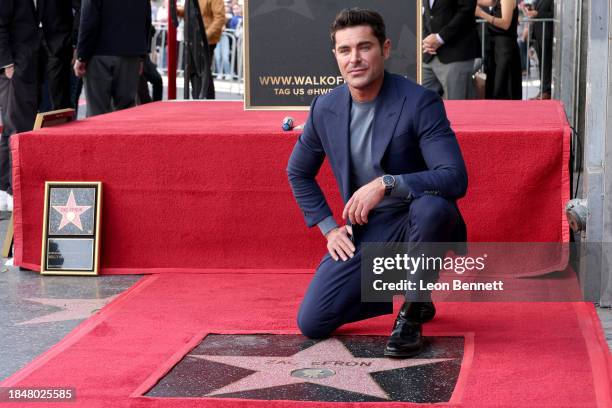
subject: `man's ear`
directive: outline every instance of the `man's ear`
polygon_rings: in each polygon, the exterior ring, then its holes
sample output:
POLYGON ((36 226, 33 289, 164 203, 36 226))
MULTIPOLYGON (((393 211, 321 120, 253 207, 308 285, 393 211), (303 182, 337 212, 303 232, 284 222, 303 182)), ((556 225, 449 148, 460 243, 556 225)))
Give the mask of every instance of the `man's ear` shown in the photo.
POLYGON ((391 43, 390 39, 387 38, 383 44, 383 50, 382 48, 383 55, 385 60, 389 58, 390 54, 391 47, 391 43))

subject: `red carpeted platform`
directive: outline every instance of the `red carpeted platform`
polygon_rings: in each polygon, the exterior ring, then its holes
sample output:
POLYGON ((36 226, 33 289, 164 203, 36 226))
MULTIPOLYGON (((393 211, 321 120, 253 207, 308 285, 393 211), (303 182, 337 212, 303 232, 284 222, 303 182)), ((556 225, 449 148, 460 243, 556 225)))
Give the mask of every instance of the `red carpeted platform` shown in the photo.
MULTIPOLYGON (((58 127, 19 135, 12 140, 14 168, 15 265, 39 270, 45 180, 100 180, 104 186, 102 229, 101 273, 198 272, 213 268, 271 269, 304 272, 316 266, 325 247, 317 229, 307 231, 289 188, 285 172, 286 162, 299 133, 280 131, 280 123, 286 112, 244 112, 240 102, 165 102, 151 104, 58 127)), ((568 242, 569 234, 562 207, 569 197, 568 161, 570 132, 560 103, 553 101, 462 101, 447 103, 448 114, 462 148, 469 172, 469 189, 460 206, 467 221, 470 241, 489 242, 568 242)), ((341 206, 331 172, 326 166, 320 178, 338 217, 341 206)), ((306 112, 292 114, 300 122, 306 118, 306 112)))
MULTIPOLYGON (((102 180, 105 190, 103 221, 102 265, 104 273, 160 273, 147 276, 18 373, 3 382, 0 386, 76 386, 78 400, 64 404, 73 407, 283 407, 404 407, 417 405, 402 403, 336 403, 145 397, 145 392, 208 333, 298 333, 294 318, 312 270, 325 249, 318 231, 307 232, 288 187, 283 169, 297 134, 278 131, 282 112, 243 112, 240 103, 157 103, 57 128, 21 135, 14 139, 16 264, 38 268, 44 180, 102 180)), ((610 407, 610 357, 593 306, 583 303, 439 303, 437 318, 426 326, 425 335, 463 335, 465 346, 460 375, 449 403, 434 406, 477 407, 610 407)), ((448 103, 449 115, 465 155, 470 176, 469 195, 459 203, 469 224, 470 241, 567 242, 569 237, 562 210, 569 195, 568 175, 569 131, 558 102, 473 102, 448 103)), ((388 334, 394 318, 390 315, 343 327, 338 334, 388 334)), ((320 177, 336 208, 340 206, 328 168, 320 177)))
MULTIPOLYGON (((76 386, 77 401, 64 404, 68 407, 315 407, 400 407, 423 406, 486 407, 610 407, 610 356, 593 305, 584 303, 440 303, 436 319, 425 326, 425 336, 457 334, 465 338, 464 355, 458 380, 449 403, 430 405, 399 403, 338 403, 271 401, 210 398, 154 398, 143 395, 208 333, 298 333, 295 323, 295 313, 310 276, 296 274, 290 279, 281 279, 277 273, 245 274, 233 270, 222 274, 159 274, 148 276, 81 325, 54 347, 25 368, 5 381, 0 386, 76 386)), ((393 321, 392 314, 343 327, 337 334, 387 335, 393 321)))

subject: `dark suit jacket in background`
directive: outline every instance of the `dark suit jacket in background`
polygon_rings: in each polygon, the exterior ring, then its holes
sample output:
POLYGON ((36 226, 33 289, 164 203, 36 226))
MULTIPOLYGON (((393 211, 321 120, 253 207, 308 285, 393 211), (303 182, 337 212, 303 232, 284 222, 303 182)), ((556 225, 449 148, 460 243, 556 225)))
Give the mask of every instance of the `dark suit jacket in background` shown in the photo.
MULTIPOLYGON (((373 126, 373 142, 372 151, 375 162, 379 162, 384 173, 395 175, 401 184, 407 186, 412 197, 418 198, 426 194, 438 195, 453 202, 465 194, 467 187, 467 171, 455 135, 450 127, 442 101, 438 95, 400 76, 385 72, 384 84, 377 98, 373 126)), ((313 226, 333 214, 315 178, 325 158, 328 158, 345 204, 353 194, 350 181, 350 116, 351 98, 348 86, 344 84, 325 95, 315 98, 312 103, 309 116, 303 132, 296 144, 289 160, 287 171, 292 190, 308 226, 313 226)), ((466 240, 466 225, 461 217, 451 240, 461 242, 466 240)))
POLYGON ((22 78, 33 81, 35 80, 37 75, 36 64, 36 60, 40 41, 38 29, 38 24, 33 1, 23 0, 0 0, 0 68, 15 63, 15 72, 22 78))
POLYGON ((12 169, 9 139, 12 134, 32 130, 37 111, 38 93, 38 60, 40 41, 39 23, 36 14, 33 1, 29 0, 0 0, 0 68, 14 64, 14 76, 9 80, 5 75, 4 69, 0 70, 0 79, 3 83, 1 86, 0 105, 2 109, 3 128, 0 140, 0 189, 12 195, 12 169))
POLYGON ((78 22, 74 16, 73 9, 77 11, 80 9, 80 0, 38 0, 37 7, 37 12, 38 18, 42 25, 44 36, 49 50, 52 55, 58 55, 68 49, 72 49, 74 42, 73 36, 78 28, 78 22))
MULTIPOLYGON (((435 0, 433 8, 429 7, 429 0, 423 0, 424 13, 423 18, 423 38, 432 33, 439 34, 445 43, 437 51, 437 55, 441 63, 448 63, 467 60, 481 57, 481 48, 477 30, 476 17, 474 16, 477 0, 435 0)), ((430 62, 435 56, 424 52, 423 57, 424 62, 430 62)))
POLYGON ((81 15, 77 53, 78 58, 87 61, 94 55, 131 57, 140 56, 144 58, 147 54, 148 46, 149 30, 151 23, 151 13, 150 0, 82 0, 81 15))

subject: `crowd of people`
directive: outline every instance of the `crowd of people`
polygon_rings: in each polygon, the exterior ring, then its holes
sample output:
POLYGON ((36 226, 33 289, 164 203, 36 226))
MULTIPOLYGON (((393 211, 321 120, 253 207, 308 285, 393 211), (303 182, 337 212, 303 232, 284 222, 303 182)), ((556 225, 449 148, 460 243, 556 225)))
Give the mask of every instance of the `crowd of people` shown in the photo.
POLYGON ((522 81, 524 76, 528 74, 527 57, 530 39, 537 54, 542 85, 541 92, 533 99, 551 99, 552 46, 553 24, 549 22, 543 22, 520 24, 519 19, 520 14, 530 18, 552 19, 554 15, 554 0, 477 0, 425 0, 423 10, 423 86, 436 92, 448 99, 471 99, 476 97, 476 89, 474 85, 474 73, 477 61, 481 61, 486 78, 484 95, 486 99, 523 99, 522 81), (479 30, 474 17, 485 21, 486 27, 484 31, 479 30))
POLYGON ((231 80, 238 75, 238 70, 236 57, 232 60, 231 56, 237 54, 238 46, 238 39, 242 34, 242 25, 243 21, 242 6, 235 1, 234 2, 228 1, 225 5, 226 16, 225 33, 221 38, 219 44, 214 53, 214 69, 217 79, 222 79, 231 80))
MULTIPOLYGON (((67 108, 78 110, 80 94, 85 87, 88 117, 130 107, 136 104, 163 99, 163 82, 158 70, 149 57, 152 36, 155 32, 152 23, 154 14, 150 0, 39 0, 1 0, 0 5, 0 108, 2 112, 2 136, 0 140, 0 211, 12 211, 12 200, 10 138, 12 134, 33 130, 36 113, 67 108), (153 95, 150 95, 148 83, 152 83, 153 95)), ((242 19, 238 2, 229 3, 233 15, 226 17, 227 7, 223 0, 199 0, 210 49, 211 57, 225 27, 236 28, 242 19)), ((211 78, 207 98, 214 99, 214 83, 211 78)))
MULTIPOLYGON (((237 79, 240 73, 237 56, 241 51, 238 43, 242 36, 243 6, 236 0, 223 0, 212 3, 216 5, 210 9, 215 18, 206 17, 210 20, 221 21, 220 5, 224 3, 225 23, 220 31, 218 23, 212 30, 207 30, 207 39, 210 44, 215 44, 213 55, 212 71, 217 80, 230 80, 237 79)), ((155 44, 162 56, 158 59, 162 63, 161 69, 166 68, 167 56, 164 47, 167 41, 161 41, 162 36, 167 40, 168 5, 167 0, 158 5, 152 3, 155 22, 160 31, 156 39, 155 44)), ((179 49, 184 40, 183 33, 184 26, 181 19, 177 32, 177 40, 179 44, 179 49)), ((178 0, 177 5, 181 15, 184 13, 184 0, 178 0)), ((179 70, 185 68, 181 63, 179 70)))
MULTIPOLYGON (((86 89, 87 117, 163 99, 163 81, 158 69, 149 56, 154 31, 152 22, 167 19, 168 0, 163 4, 149 0, 63 0, 1 0, 0 5, 0 104, 3 127, 0 142, 0 210, 12 210, 11 161, 9 143, 11 134, 32 130, 37 112, 69 108, 78 109, 81 90, 86 89), (149 82, 154 94, 149 93, 149 82)), ((423 43, 422 85, 449 99, 469 99, 475 97, 474 80, 475 61, 482 58, 487 78, 485 96, 490 99, 522 99, 522 79, 526 70, 527 38, 531 38, 538 58, 542 84, 539 99, 550 99, 552 60, 552 24, 536 23, 529 26, 520 23, 519 15, 540 19, 553 17, 554 0, 423 0, 423 43), (487 22, 484 36, 478 28, 477 17, 487 22)), ((236 58, 231 57, 237 46, 235 40, 242 29, 242 5, 236 0, 198 0, 209 46, 209 60, 214 62, 216 79, 233 79, 238 73, 236 58)), ((209 66, 206 98, 215 99, 213 71, 209 66)), ((184 15, 183 1, 177 5, 178 16, 184 15)))

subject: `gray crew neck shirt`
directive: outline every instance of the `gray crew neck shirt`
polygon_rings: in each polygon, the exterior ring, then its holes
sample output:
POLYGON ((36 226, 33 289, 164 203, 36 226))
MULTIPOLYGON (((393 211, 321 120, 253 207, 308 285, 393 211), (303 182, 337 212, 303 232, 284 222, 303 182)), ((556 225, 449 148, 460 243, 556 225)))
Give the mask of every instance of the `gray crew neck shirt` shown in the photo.
MULTIPOLYGON (((376 103, 376 99, 372 101, 360 103, 352 99, 350 115, 350 177, 351 187, 353 192, 376 178, 385 174, 379 163, 375 163, 372 152, 373 138, 376 137, 373 133, 373 126, 376 103)), ((385 196, 381 202, 374 208, 378 211, 381 211, 393 209, 408 204, 404 198, 389 196, 385 196)), ((338 226, 331 215, 320 222, 318 225, 324 235, 332 229, 338 226)))

